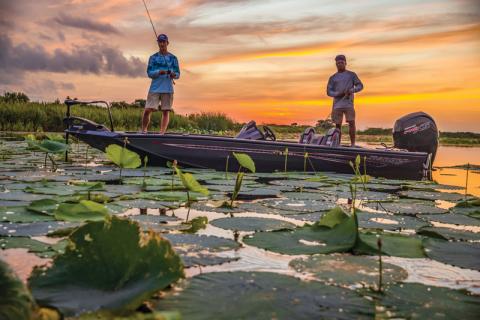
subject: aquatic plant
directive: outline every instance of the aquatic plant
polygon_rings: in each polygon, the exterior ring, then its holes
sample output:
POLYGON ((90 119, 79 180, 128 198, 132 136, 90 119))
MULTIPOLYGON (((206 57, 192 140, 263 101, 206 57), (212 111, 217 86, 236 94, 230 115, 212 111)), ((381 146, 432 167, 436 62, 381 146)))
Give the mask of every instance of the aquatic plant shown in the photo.
POLYGON ((140 157, 137 153, 127 149, 126 146, 128 142, 128 138, 125 138, 123 148, 115 144, 109 145, 105 150, 107 158, 110 160, 120 168, 119 175, 120 182, 122 182, 122 170, 126 168, 132 169, 137 168, 141 165, 141 161, 140 157))
POLYGON ((242 153, 236 153, 234 152, 233 154, 239 164, 239 168, 237 173, 235 185, 230 201, 229 208, 233 208, 234 201, 235 201, 241 189, 242 184, 244 175, 244 172, 242 172, 242 168, 244 168, 248 170, 254 174, 256 170, 254 161, 252 159, 249 155, 242 153))
POLYGON ((41 141, 36 140, 35 135, 28 135, 25 139, 28 145, 29 149, 38 151, 45 152, 44 165, 45 169, 47 166, 47 156, 50 160, 52 165, 52 171, 56 171, 57 166, 55 160, 51 155, 65 153, 68 149, 68 145, 62 142, 55 141, 53 140, 45 139, 41 141))
POLYGON ((106 220, 87 223, 74 231, 69 237, 69 242, 64 253, 55 256, 50 266, 36 267, 29 278, 28 283, 38 304, 57 308, 66 317, 79 315, 86 312, 99 310, 120 313, 136 310, 144 300, 149 298, 153 293, 163 289, 184 276, 183 265, 178 254, 173 250, 169 241, 152 232, 146 233, 142 232, 138 224, 129 220, 112 217, 106 220))
POLYGON ((209 190, 201 185, 195 178, 192 174, 182 172, 175 163, 173 167, 176 173, 179 177, 187 193, 187 201, 186 205, 188 209, 186 220, 187 222, 189 217, 191 201, 190 195, 190 191, 200 193, 207 196, 209 195, 209 190))

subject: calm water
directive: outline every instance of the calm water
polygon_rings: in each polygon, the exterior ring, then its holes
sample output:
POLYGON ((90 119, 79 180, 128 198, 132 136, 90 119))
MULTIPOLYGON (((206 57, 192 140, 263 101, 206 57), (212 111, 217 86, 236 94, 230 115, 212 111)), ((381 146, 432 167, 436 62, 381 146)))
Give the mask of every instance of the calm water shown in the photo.
MULTIPOLYGON (((447 184, 465 187, 466 183, 466 175, 467 171, 463 169, 448 168, 437 168, 439 167, 448 167, 462 165, 469 163, 471 164, 480 165, 480 147, 464 147, 440 146, 437 155, 434 165, 437 169, 433 174, 433 178, 439 183, 443 184, 447 184)), ((468 177, 468 193, 480 196, 480 170, 470 170, 468 177)))

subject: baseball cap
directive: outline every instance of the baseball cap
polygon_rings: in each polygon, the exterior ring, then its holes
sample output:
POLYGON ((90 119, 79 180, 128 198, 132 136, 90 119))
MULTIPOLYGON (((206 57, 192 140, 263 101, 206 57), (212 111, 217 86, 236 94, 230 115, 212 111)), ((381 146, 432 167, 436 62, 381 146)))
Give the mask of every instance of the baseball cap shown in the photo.
POLYGON ((335 61, 337 61, 341 60, 346 61, 346 59, 345 55, 341 54, 339 55, 338 55, 335 57, 335 61))
POLYGON ((168 36, 165 34, 160 34, 159 36, 158 34, 157 40, 158 42, 163 41, 167 41, 168 43, 168 36))

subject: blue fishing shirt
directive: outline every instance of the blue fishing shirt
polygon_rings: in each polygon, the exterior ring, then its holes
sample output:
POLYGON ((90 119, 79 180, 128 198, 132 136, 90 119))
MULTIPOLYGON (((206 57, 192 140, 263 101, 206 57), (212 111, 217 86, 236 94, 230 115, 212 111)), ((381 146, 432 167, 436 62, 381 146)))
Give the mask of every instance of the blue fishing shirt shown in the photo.
POLYGON ((150 56, 147 69, 147 73, 148 77, 152 79, 150 87, 149 92, 158 93, 174 93, 173 84, 173 80, 171 79, 169 74, 160 75, 159 72, 163 70, 164 71, 169 71, 177 73, 174 79, 179 79, 180 73, 179 64, 177 58, 173 54, 169 53, 163 55, 159 52, 158 52, 150 56))

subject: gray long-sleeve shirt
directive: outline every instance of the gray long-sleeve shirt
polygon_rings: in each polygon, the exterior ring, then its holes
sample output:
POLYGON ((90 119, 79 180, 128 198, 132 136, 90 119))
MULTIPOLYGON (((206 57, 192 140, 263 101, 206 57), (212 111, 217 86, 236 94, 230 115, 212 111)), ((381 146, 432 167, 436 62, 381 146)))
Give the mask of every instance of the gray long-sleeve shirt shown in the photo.
POLYGON ((333 108, 354 108, 354 93, 361 91, 363 88, 363 84, 355 73, 351 71, 346 70, 343 72, 338 72, 331 76, 329 79, 327 87, 327 95, 334 98, 333 103, 333 108), (351 90, 352 94, 347 97, 343 94, 347 90, 351 90))

